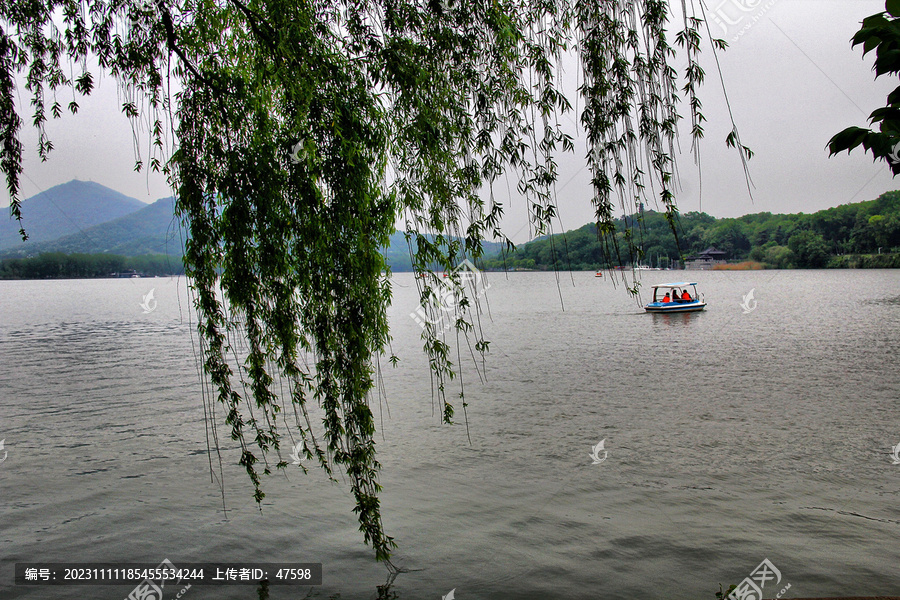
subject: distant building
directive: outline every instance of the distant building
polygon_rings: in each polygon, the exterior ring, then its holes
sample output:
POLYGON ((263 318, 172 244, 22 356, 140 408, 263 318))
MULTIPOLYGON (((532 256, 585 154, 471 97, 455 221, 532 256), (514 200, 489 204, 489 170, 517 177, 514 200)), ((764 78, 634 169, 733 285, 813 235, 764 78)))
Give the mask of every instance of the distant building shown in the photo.
POLYGON ((123 272, 116 272, 110 273, 109 277, 114 278, 136 278, 145 277, 144 274, 133 269, 123 272))
POLYGON ((726 253, 713 247, 711 247, 699 253, 686 259, 685 266, 685 270, 709 270, 715 265, 727 263, 725 262, 726 253))

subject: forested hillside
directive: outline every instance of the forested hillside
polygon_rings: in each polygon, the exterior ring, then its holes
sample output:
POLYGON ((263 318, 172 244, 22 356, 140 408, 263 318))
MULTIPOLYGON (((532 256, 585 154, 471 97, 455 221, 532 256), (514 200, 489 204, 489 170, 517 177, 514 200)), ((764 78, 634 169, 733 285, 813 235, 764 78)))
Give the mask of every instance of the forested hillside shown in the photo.
POLYGON ((161 199, 134 212, 53 240, 35 243, 27 242, 0 252, 0 258, 30 257, 45 253, 83 254, 107 253, 128 256, 137 256, 143 254, 168 254, 179 258, 182 254, 183 236, 177 219, 174 215, 174 198, 161 199))
MULTIPOLYGON (((591 270, 618 265, 645 264, 664 267, 680 265, 682 260, 711 246, 724 251, 731 262, 753 260, 769 268, 900 267, 900 191, 885 193, 876 200, 839 206, 807 215, 761 213, 735 218, 718 219, 705 213, 689 212, 679 216, 676 226, 677 240, 663 214, 650 210, 615 221, 620 243, 626 235, 634 236, 644 255, 617 255, 614 246, 608 249, 611 262, 606 259, 593 223, 567 233, 541 238, 520 246, 512 253, 500 254, 501 244, 485 243, 485 254, 478 266, 488 269, 591 270)), ((33 257, 0 261, 0 278, 104 277, 112 272, 133 269, 150 274, 181 273, 180 244, 172 215, 172 200, 167 198, 130 215, 50 243, 33 244, 33 257), (166 250, 171 256, 152 256, 166 250), (102 248, 102 254, 85 254, 102 248)), ((410 251, 403 234, 397 231, 384 251, 388 263, 394 272, 411 270, 410 251)))
POLYGON ((665 267, 678 265, 680 261, 711 246, 724 251, 730 261, 754 260, 773 268, 814 268, 848 266, 900 266, 900 190, 883 194, 876 200, 844 205, 810 214, 785 214, 759 213, 736 218, 717 219, 705 213, 689 212, 679 216, 676 225, 677 240, 663 214, 651 211, 616 220, 619 248, 626 248, 625 236, 633 236, 643 251, 643 256, 616 255, 616 249, 611 246, 606 254, 598 239, 596 225, 588 224, 576 230, 533 241, 518 247, 516 251, 503 257, 485 261, 484 268, 584 270, 603 268, 619 264, 644 264, 665 267), (884 258, 878 261, 858 257, 880 252, 884 258))
POLYGON ((44 191, 29 198, 22 203, 23 223, 8 218, 10 212, 4 208, 4 218, 0 220, 0 250, 7 249, 16 250, 38 242, 45 242, 82 231, 104 222, 137 212, 146 207, 144 203, 94 182, 73 180, 44 191), (20 226, 25 228, 29 238, 29 243, 23 243, 19 230, 20 226))
POLYGON ((146 254, 138 256, 125 256, 110 254, 81 254, 43 253, 35 257, 0 260, 0 279, 56 279, 101 278, 110 277, 114 274, 134 271, 149 276, 159 276, 183 274, 184 270, 181 258, 163 254, 146 254))

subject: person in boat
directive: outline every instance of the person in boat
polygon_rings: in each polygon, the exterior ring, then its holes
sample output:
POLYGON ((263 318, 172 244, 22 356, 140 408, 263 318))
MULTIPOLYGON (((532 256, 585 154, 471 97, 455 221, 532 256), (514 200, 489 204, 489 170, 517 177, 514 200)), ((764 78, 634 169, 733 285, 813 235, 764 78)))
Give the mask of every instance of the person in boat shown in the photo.
POLYGON ((672 301, 675 302, 679 302, 681 298, 681 297, 677 289, 678 288, 673 288, 672 293, 672 301))
POLYGON ((663 303, 667 303, 671 302, 670 294, 667 292, 662 300, 663 303))
POLYGON ((692 301, 692 299, 690 295, 686 289, 683 292, 681 299, 688 302, 692 301))

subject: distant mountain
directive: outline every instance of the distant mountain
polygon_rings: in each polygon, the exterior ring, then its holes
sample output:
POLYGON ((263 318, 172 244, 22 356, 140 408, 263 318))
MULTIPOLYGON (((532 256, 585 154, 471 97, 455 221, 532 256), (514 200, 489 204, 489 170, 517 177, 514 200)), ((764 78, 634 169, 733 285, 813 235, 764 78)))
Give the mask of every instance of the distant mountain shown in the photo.
POLYGON ((9 258, 21 256, 30 256, 44 252, 81 253, 89 254, 106 253, 127 256, 136 256, 144 254, 166 254, 179 256, 183 254, 183 237, 180 232, 178 221, 174 218, 174 198, 169 196, 128 215, 90 227, 76 233, 46 242, 21 244, 20 248, 0 251, 0 258, 9 258))
MULTIPOLYGON (((23 203, 26 230, 31 238, 24 243, 19 240, 16 221, 4 222, 0 231, 0 259, 28 257, 45 253, 84 254, 113 254, 125 256, 156 254, 182 255, 184 234, 174 214, 174 199, 169 197, 148 205, 97 184, 88 182, 72 181, 30 198, 23 203)), ((386 259, 393 271, 399 272, 412 270, 408 245, 402 232, 395 232, 390 238, 390 246, 384 249, 386 259)), ((502 246, 498 243, 484 241, 484 259, 498 255, 502 246)), ((433 240, 435 236, 427 235, 428 240, 433 240)))
MULTIPOLYGON (((397 231, 390 236, 390 242, 389 247, 384 250, 385 258, 388 264, 393 272, 403 272, 412 271, 412 263, 409 246, 405 238, 405 234, 401 231, 397 231)), ((497 257, 501 252, 503 245, 497 242, 483 241, 483 259, 487 259, 497 257)), ((426 238, 430 241, 434 241, 434 236, 430 234, 426 234, 426 238)), ((462 262, 462 257, 458 260, 462 262)))
MULTIPOLYGON (((93 182, 74 180, 57 186, 24 200, 22 205, 23 225, 31 243, 45 242, 76 233, 94 226, 144 209, 147 204, 93 182)), ((23 243, 19 234, 19 223, 8 217, 8 208, 4 218, 0 218, 0 250, 15 248, 24 250, 27 243, 23 243)))

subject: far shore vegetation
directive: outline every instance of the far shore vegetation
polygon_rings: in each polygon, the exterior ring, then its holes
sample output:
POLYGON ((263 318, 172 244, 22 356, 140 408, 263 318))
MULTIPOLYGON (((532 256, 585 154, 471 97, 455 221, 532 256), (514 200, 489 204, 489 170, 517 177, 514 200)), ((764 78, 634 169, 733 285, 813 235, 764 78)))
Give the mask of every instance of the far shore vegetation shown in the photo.
MULTIPOLYGON (((783 214, 759 213, 736 218, 717 218, 701 212, 689 212, 679 216, 677 224, 678 238, 677 243, 664 214, 650 210, 616 220, 617 239, 631 235, 644 255, 622 255, 607 261, 594 224, 588 224, 576 230, 536 239, 502 255, 499 244, 487 245, 484 257, 476 266, 486 270, 578 271, 642 265, 665 268, 682 268, 685 260, 709 247, 725 252, 726 264, 713 266, 713 270, 738 270, 816 268, 900 268, 900 191, 886 193, 875 200, 838 206, 811 214, 783 214)), ((158 254, 126 256, 107 254, 71 254, 48 252, 31 257, 0 260, 0 279, 56 279, 113 277, 131 273, 147 276, 165 276, 184 274, 181 256, 158 254)), ((394 272, 410 271, 409 252, 402 235, 392 236, 392 245, 385 253, 388 264, 394 272)), ((628 248, 623 240, 619 248, 628 248)))
POLYGON ((650 210, 616 220, 618 246, 624 250, 628 247, 627 238, 631 237, 644 254, 622 255, 607 261, 594 224, 588 224, 576 230, 535 240, 503 256, 495 256, 483 261, 483 267, 490 270, 593 270, 621 265, 632 266, 642 264, 652 267, 679 268, 692 256, 712 247, 724 252, 728 264, 718 267, 730 269, 849 268, 900 268, 900 191, 887 192, 875 200, 843 205, 809 214, 773 214, 767 212, 721 219, 699 212, 689 212, 678 216, 676 227, 677 243, 664 214, 650 210))
POLYGON ((70 254, 47 252, 34 257, 5 259, 0 262, 0 279, 62 279, 146 276, 167 276, 184 274, 184 267, 179 256, 160 254, 148 254, 129 257, 104 253, 100 254, 70 254))

